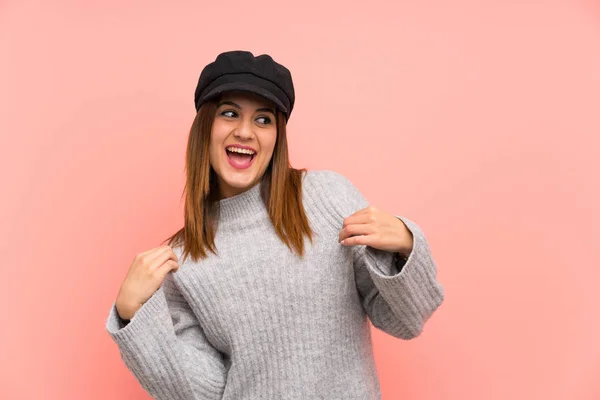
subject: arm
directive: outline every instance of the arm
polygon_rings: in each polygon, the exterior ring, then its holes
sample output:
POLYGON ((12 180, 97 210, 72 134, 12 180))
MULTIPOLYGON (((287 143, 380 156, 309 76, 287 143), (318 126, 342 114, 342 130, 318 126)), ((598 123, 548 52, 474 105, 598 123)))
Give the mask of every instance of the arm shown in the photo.
MULTIPOLYGON (((444 295, 443 288, 436 278, 437 268, 432 256, 428 243, 422 231, 415 223, 404 217, 398 217, 412 234, 413 246, 405 260, 396 253, 362 245, 351 246, 356 286, 361 297, 363 307, 375 327, 397 338, 408 339, 414 338, 422 332, 424 324, 443 301, 444 295)), ((369 206, 368 202, 350 181, 340 174, 330 171, 323 171, 316 174, 315 184, 322 195, 325 206, 339 224, 336 228, 342 230, 342 221, 347 217, 369 206)))
POLYGON ((119 348, 122 360, 147 392, 154 398, 161 400, 221 399, 225 385, 227 372, 221 355, 207 340, 193 312, 175 284, 172 273, 168 273, 161 286, 153 295, 136 313, 129 323, 125 325, 121 322, 113 303, 106 325, 106 329, 119 348))
POLYGON ((443 288, 436 278, 436 265, 432 258, 431 251, 423 233, 415 223, 405 218, 400 217, 411 232, 413 236, 414 243, 412 251, 403 266, 399 265, 394 253, 383 251, 367 246, 356 246, 352 248, 353 255, 356 284, 362 299, 363 306, 374 326, 383 331, 397 338, 408 339, 414 338, 422 332, 424 324, 443 301, 444 295, 443 288))

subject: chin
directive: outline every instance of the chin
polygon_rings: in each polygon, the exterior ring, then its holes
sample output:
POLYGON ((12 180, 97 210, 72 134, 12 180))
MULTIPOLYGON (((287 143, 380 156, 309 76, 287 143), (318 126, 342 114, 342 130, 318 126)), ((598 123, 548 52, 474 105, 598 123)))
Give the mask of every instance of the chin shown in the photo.
POLYGON ((257 182, 258 178, 255 172, 246 170, 242 172, 236 172, 228 171, 222 175, 220 180, 223 185, 222 191, 222 195, 230 196, 239 194, 246 190, 251 188, 257 182))
POLYGON ((233 188, 242 190, 247 189, 251 187, 255 181, 254 176, 248 176, 246 177, 227 177, 224 179, 224 183, 228 186, 233 188))

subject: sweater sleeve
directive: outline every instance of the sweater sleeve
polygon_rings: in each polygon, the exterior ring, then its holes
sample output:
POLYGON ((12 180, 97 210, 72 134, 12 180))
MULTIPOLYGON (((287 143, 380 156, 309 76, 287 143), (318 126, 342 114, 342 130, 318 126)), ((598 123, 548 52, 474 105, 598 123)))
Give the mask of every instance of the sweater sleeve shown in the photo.
MULTIPOLYGON (((380 250, 367 246, 351 246, 356 286, 361 297, 363 307, 369 318, 375 327, 395 337, 403 339, 412 339, 422 332, 424 324, 444 300, 444 290, 437 278, 437 267, 433 259, 429 245, 424 234, 418 225, 405 217, 397 216, 407 227, 413 235, 413 248, 407 260, 400 266, 395 253, 380 250)), ((341 230, 343 219, 368 206, 368 202, 352 183, 341 174, 331 171, 321 171, 318 185, 324 193, 323 197, 341 230)))
POLYGON ((124 326, 120 320, 113 302, 106 325, 107 331, 118 346, 122 360, 144 389, 154 398, 161 400, 204 400, 221 399, 225 385, 227 372, 221 354, 208 342, 193 312, 175 284, 172 273, 168 273, 162 285, 153 295, 136 313, 128 324, 124 326))

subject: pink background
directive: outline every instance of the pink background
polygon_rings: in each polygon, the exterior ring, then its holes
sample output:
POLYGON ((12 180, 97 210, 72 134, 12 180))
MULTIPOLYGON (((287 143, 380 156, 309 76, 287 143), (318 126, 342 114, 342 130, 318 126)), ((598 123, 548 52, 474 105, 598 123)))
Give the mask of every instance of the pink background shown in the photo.
POLYGON ((298 101, 288 126, 293 166, 336 170, 348 176, 375 206, 415 219, 429 236, 447 299, 416 341, 403 342, 375 330, 374 341, 384 400, 545 399, 600 399, 600 320, 598 311, 600 214, 600 4, 596 1, 437 1, 301 2, 269 1, 263 2, 73 1, 5 1, 0 2, 0 109, 2 205, 0 209, 3 314, 0 335, 0 399, 149 399, 120 360, 117 348, 103 328, 109 307, 135 254, 155 246, 181 226, 184 153, 193 114, 193 92, 201 68, 223 50, 242 49, 271 54, 293 71, 298 101))

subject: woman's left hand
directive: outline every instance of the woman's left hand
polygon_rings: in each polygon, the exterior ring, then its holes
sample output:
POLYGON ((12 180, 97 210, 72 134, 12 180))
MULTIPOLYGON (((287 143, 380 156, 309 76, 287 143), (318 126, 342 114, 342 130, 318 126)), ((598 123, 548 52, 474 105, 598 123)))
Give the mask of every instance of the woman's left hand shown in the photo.
POLYGON ((343 227, 339 235, 340 243, 347 246, 366 245, 381 250, 399 253, 406 257, 410 256, 413 246, 413 237, 411 232, 399 218, 393 215, 380 210, 373 206, 369 206, 344 219, 343 223, 343 227))

